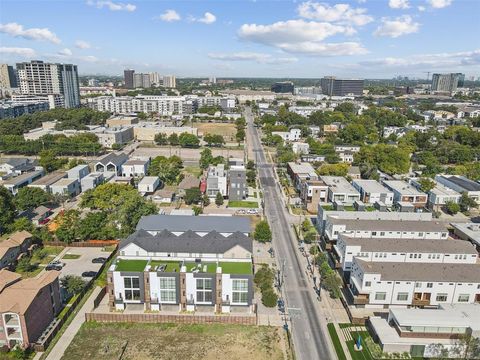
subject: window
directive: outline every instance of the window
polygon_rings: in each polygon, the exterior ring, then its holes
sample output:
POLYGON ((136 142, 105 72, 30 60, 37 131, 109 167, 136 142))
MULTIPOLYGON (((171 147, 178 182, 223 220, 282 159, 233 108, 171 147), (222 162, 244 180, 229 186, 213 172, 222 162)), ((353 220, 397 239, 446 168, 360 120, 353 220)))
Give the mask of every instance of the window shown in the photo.
POLYGON ((175 278, 171 277, 161 277, 159 280, 160 295, 160 299, 159 299, 161 303, 166 302, 176 302, 176 282, 175 278))
POLYGON ((422 283, 420 282, 416 282, 415 284, 415 288, 419 288, 422 287, 422 283))
POLYGON ((212 302, 212 279, 196 279, 197 298, 196 296, 197 302, 203 303, 201 302, 212 302))
POLYGON ((374 230, 372 233, 372 236, 376 236, 377 234, 376 230, 375 232, 374 230))
POLYGON ((128 300, 140 300, 140 284, 139 277, 124 277, 124 285, 125 299, 128 300))
POLYGON ((365 283, 365 287, 370 287, 371 285, 371 281, 366 281, 365 283))
POLYGON ((404 292, 402 292, 397 294, 397 300, 400 301, 407 301, 408 299, 408 293, 404 292))
POLYGON ((232 303, 247 303, 248 301, 248 280, 246 279, 233 279, 232 282, 232 303))
POLYGON ((386 293, 384 292, 377 292, 375 295, 375 300, 385 300, 386 298, 386 293))
POLYGON ((468 302, 469 300, 469 296, 470 298, 469 294, 460 294, 458 298, 458 302, 468 302))
POLYGON ((448 294, 444 293, 439 293, 438 295, 437 293, 436 300, 438 302, 446 302, 447 300, 448 294))
POLYGON ((432 288, 433 287, 433 283, 429 282, 427 284, 427 288, 432 288))

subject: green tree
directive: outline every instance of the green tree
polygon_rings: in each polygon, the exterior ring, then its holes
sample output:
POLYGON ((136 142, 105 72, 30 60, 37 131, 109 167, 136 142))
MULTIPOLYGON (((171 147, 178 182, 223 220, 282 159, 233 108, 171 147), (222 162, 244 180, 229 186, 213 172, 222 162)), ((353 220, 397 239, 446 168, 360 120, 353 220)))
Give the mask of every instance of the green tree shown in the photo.
POLYGON ((178 139, 180 146, 183 147, 198 147, 200 141, 196 135, 187 133, 181 133, 178 139))
POLYGON ((157 145, 167 145, 169 141, 167 135, 164 133, 159 133, 155 135, 154 140, 157 145))
POLYGON ((253 170, 247 170, 246 175, 247 182, 249 186, 255 187, 256 177, 256 171, 252 169, 253 170))
POLYGON ((323 164, 317 171, 318 174, 321 175, 340 176, 345 177, 348 173, 348 171, 350 167, 350 165, 346 163, 341 163, 337 164, 323 164))
POLYGON ((34 264, 31 263, 31 258, 26 256, 23 256, 18 262, 16 266, 16 271, 23 273, 32 272, 38 268, 38 265, 34 264))
POLYGON ((358 165, 362 167, 371 168, 375 167, 388 174, 403 174, 408 172, 410 168, 410 154, 406 149, 389 145, 381 144, 362 146, 359 152, 354 155, 354 165, 358 165))
POLYGON ((186 188, 184 199, 185 203, 188 205, 194 204, 198 204, 202 199, 202 195, 200 189, 196 187, 193 188, 187 189, 186 188))
POLYGON ((420 185, 420 190, 426 193, 430 192, 435 186, 435 182, 432 180, 424 177, 420 178, 419 181, 418 181, 420 185))
POLYGON ((200 168, 204 170, 208 168, 208 167, 211 163, 213 158, 211 149, 206 148, 200 152, 200 158, 199 162, 200 168))
POLYGON ((79 227, 80 221, 80 212, 77 210, 68 210, 63 213, 60 219, 57 220, 58 226, 55 231, 55 235, 58 240, 69 244, 77 240, 77 231, 79 227))
POLYGON ((225 142, 223 138, 223 136, 216 134, 205 134, 203 138, 204 141, 208 143, 206 144, 209 146, 222 146, 225 142))
POLYGON ((255 164, 253 160, 248 160, 246 167, 247 170, 254 170, 255 168, 255 164))
POLYGON ((85 287, 86 286, 86 282, 79 276, 71 275, 66 275, 60 280, 62 287, 66 290, 68 294, 73 295, 80 293, 85 287))
POLYGON ((332 272, 328 272, 324 279, 323 278, 322 283, 326 290, 329 291, 331 297, 334 298, 339 298, 341 295, 341 289, 340 291, 341 284, 341 280, 334 271, 330 271, 332 272))
POLYGON ((235 134, 237 142, 240 143, 244 141, 245 139, 246 134, 244 129, 239 129, 238 131, 237 129, 236 136, 235 134))
POLYGON ((40 158, 39 159, 39 164, 44 168, 47 173, 54 171, 64 166, 68 161, 67 159, 61 159, 56 157, 56 152, 53 150, 44 150, 39 153, 40 158))
POLYGON ((12 232, 25 230, 33 233, 34 227, 32 223, 28 218, 24 217, 20 217, 16 219, 15 219, 13 223, 12 225, 11 223, 10 229, 12 232))
POLYGON ((203 213, 203 209, 201 207, 197 206, 193 205, 195 206, 192 206, 192 210, 194 211, 194 215, 197 216, 203 213))
POLYGON ((202 202, 204 207, 210 205, 210 199, 207 194, 204 194, 202 198, 202 202))
POLYGON ((272 240, 272 235, 269 224, 266 220, 262 220, 256 225, 254 233, 254 239, 262 243, 269 242, 272 240))
POLYGON ((220 206, 224 203, 224 199, 222 194, 219 192, 217 192, 215 200, 215 204, 218 206, 220 206))
POLYGON ((462 212, 466 212, 470 210, 470 208, 477 208, 478 206, 477 202, 474 199, 470 198, 466 192, 463 192, 460 198, 459 203, 460 208, 462 212))
POLYGON ((272 308, 277 306, 278 297, 273 288, 272 288, 262 292, 262 297, 261 299, 262 303, 264 306, 272 308))
POLYGON ((182 160, 177 156, 174 155, 168 158, 164 156, 159 156, 153 159, 150 166, 148 170, 149 175, 154 176, 158 176, 162 181, 168 185, 174 185, 179 183, 180 179, 181 170, 183 166, 182 160))
POLYGON ((452 215, 454 215, 458 213, 461 209, 460 210, 460 206, 458 203, 451 201, 447 201, 445 205, 446 212, 452 215))
POLYGON ((15 217, 16 210, 13 197, 11 193, 4 186, 0 186, 0 234, 6 233, 6 230, 13 221, 15 217))
POLYGON ((35 187, 22 187, 18 192, 14 200, 17 209, 21 210, 25 210, 35 208, 41 205, 44 205, 52 201, 52 196, 48 193, 43 190, 43 189, 35 187))
POLYGON ((179 145, 179 138, 177 134, 176 133, 172 133, 168 138, 168 139, 170 145, 175 146, 179 145))

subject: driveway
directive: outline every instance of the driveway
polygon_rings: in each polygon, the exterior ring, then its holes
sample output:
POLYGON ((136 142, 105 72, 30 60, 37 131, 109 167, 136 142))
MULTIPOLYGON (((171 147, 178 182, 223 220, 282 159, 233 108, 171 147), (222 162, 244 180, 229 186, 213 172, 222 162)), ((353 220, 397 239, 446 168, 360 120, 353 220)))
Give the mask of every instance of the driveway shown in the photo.
POLYGON ((102 251, 102 248, 98 247, 86 248, 77 248, 69 247, 57 258, 66 265, 61 270, 60 278, 61 278, 67 275, 72 275, 81 276, 82 273, 86 271, 93 271, 98 272, 102 265, 103 264, 97 263, 92 263, 92 259, 99 257, 103 257, 107 258, 110 254, 110 252, 102 251), (81 255, 76 259, 67 259, 64 257, 69 255, 81 255))

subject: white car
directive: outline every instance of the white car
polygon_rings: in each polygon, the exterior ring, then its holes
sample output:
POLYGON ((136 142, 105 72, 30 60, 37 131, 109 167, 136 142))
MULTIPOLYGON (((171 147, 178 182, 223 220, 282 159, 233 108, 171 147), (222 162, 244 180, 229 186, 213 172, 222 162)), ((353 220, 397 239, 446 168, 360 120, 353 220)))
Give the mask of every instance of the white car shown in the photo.
POLYGON ((258 214, 258 210, 254 209, 250 209, 246 212, 249 214, 255 215, 258 214))

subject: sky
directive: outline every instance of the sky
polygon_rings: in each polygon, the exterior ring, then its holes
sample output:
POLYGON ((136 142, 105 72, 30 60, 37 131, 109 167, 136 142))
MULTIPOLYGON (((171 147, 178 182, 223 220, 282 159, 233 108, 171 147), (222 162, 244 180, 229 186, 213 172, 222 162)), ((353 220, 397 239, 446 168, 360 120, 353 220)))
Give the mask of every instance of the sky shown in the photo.
POLYGON ((343 77, 391 78, 399 75, 426 79, 428 72, 462 72, 469 76, 480 77, 480 0, 388 0, 310 1, 223 0, 209 1, 61 0, 0 0, 0 62, 12 64, 21 61, 39 60, 77 64, 80 74, 122 75, 125 68, 132 68, 139 72, 157 71, 162 75, 172 74, 181 77, 294 77, 317 78, 328 75, 343 77))

